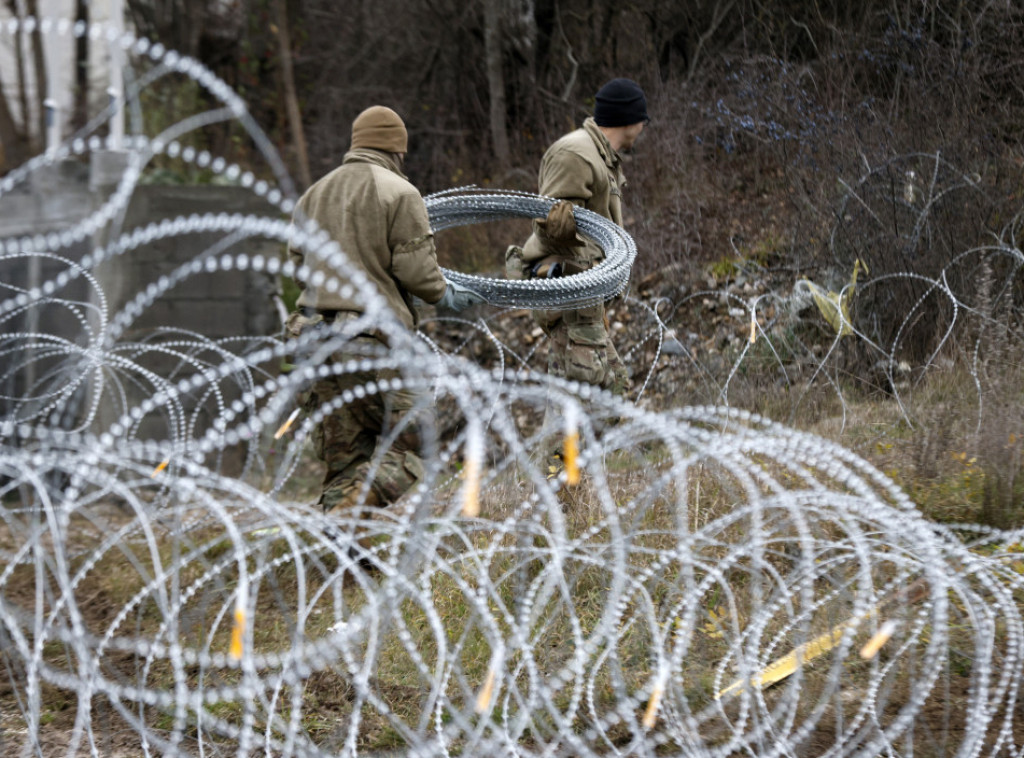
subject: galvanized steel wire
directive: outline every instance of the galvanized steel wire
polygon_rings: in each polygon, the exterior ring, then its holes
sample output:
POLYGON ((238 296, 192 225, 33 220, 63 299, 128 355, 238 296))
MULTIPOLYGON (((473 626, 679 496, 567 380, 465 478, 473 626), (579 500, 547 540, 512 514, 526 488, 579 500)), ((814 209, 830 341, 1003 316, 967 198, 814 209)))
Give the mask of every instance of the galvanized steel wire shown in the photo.
MULTIPOLYGON (((631 236, 617 224, 587 209, 578 207, 574 211, 577 227, 582 236, 595 242, 604 252, 605 259, 593 268, 568 277, 519 280, 486 277, 445 270, 446 277, 483 295, 489 304, 501 306, 557 310, 583 308, 601 303, 621 293, 627 288, 631 269, 636 256, 636 246, 631 236)), ((499 192, 465 188, 431 195, 425 198, 432 228, 436 231, 458 226, 482 223, 511 218, 544 218, 556 199, 520 192, 503 191, 499 192)))
MULTIPOLYGON (((154 154, 211 167, 219 160, 171 139, 134 135, 122 186, 107 204, 69 231, 0 240, 5 260, 57 256, 101 229, 110 239, 34 289, 8 289, 0 304, 4 387, 23 381, 21 393, 3 397, 0 454, 0 660, 5 682, 0 740, 19 754, 107 754, 127 745, 148 755, 375 755, 393 747, 418 756, 464 755, 1020 755, 1023 748, 1017 727, 1024 668, 1022 533, 929 523, 892 479, 838 444, 736 409, 704 406, 652 411, 578 383, 480 366, 404 331, 333 243, 272 218, 214 212, 170 219, 121 234, 116 220, 154 154), (391 347, 331 365, 321 357, 351 347, 352 332, 332 331, 323 342, 259 337, 215 340, 168 325, 140 336, 131 326, 172 288, 242 268, 291 275, 294 268, 236 246, 252 236, 299 245, 336 262, 335 287, 362 292, 371 322, 391 338, 391 347), (323 515, 304 467, 315 423, 338 405, 296 411, 295 394, 312 378, 388 369, 388 378, 357 382, 341 400, 403 388, 420 394, 426 471, 421 485, 394 507, 323 515), (112 310, 96 267, 174 237, 198 232, 215 237, 195 258, 112 310), (41 316, 77 314, 75 338, 12 326, 30 310, 41 316), (64 298, 66 284, 81 278, 91 289, 82 302, 64 298), (543 454, 553 440, 564 445, 561 469, 543 454), (238 471, 225 472, 225 457, 240 452, 238 471), (555 426, 540 424, 546 408, 555 408, 555 426)), ((579 228, 609 256, 598 268, 563 280, 518 283, 448 273, 498 304, 525 307, 578 307, 622 292, 636 248, 618 228, 578 211, 579 228)), ((427 198, 435 228, 544 214, 551 200, 525 194, 461 190, 427 198)), ((150 59, 209 84, 212 74, 164 51, 150 59)), ((250 177, 247 186, 288 213, 290 192, 250 177)), ((2 195, 60 155, 42 157, 0 185, 2 195)), ((93 143, 85 134, 64 153, 87 155, 93 143)), ((245 172, 221 160, 219 170, 244 182, 245 172)), ((108 42, 139 51, 139 42, 107 35, 108 42)))

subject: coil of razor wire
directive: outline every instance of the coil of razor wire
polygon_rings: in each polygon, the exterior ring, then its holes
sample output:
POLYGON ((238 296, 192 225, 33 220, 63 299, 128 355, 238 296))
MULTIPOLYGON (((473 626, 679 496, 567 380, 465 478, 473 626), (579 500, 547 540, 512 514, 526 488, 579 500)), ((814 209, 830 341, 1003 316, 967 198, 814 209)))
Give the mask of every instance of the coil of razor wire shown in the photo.
MULTIPOLYGON (((1023 532, 927 523, 904 492, 883 473, 839 445, 732 408, 649 410, 577 383, 494 373, 456 355, 424 361, 425 351, 361 284, 359 269, 339 252, 334 274, 363 297, 390 349, 329 367, 270 336, 213 338, 158 320, 152 334, 129 331, 177 283, 250 268, 277 276, 295 269, 233 242, 259 236, 282 243, 286 226, 278 218, 219 214, 180 216, 121 233, 119 222, 147 155, 164 142, 137 136, 125 144, 134 154, 115 197, 70 231, 2 239, 6 263, 64 259, 64 270, 28 289, 2 281, 0 399, 11 408, 0 425, 0 744, 10 754, 112 754, 125 745, 146 755, 378 755, 393 748, 412 755, 831 755, 1021 755, 1019 682, 1024 681, 1023 532), (425 390, 451 424, 423 424, 424 478, 401 507, 325 514, 312 501, 317 487, 298 465, 313 436, 314 420, 339 408, 332 400, 301 420, 292 400, 297 382, 333 372, 352 380, 341 402, 389 391, 425 390), (199 232, 217 237, 194 258, 118 303, 96 269, 115 255, 125 259, 167 238, 199 232), (67 249, 110 225, 109 244, 74 260, 67 249), (520 420, 560 407, 564 426, 550 433, 520 420), (553 470, 541 455, 551 436, 561 441, 563 468, 553 470), (225 456, 244 452, 240 473, 219 471, 225 456), (47 331, 71 313, 72 335, 47 331), (75 276, 89 283, 85 295, 65 291, 75 276), (280 373, 286 354, 296 359, 290 373, 280 373)), ((594 214, 577 210, 578 228, 608 256, 596 269, 561 279, 518 282, 446 272, 499 306, 578 307, 622 291, 636 250, 625 232, 594 214)), ((434 228, 546 214, 551 197, 469 189, 428 197, 434 228)), ((239 179, 286 214, 282 192, 212 155, 170 142, 165 155, 239 179)), ((297 241, 326 256, 335 255, 330 241, 302 234, 297 241)), ((92 150, 90 140, 71 140, 70 154, 92 150)), ((183 73, 197 77, 195 65, 180 58, 183 73)), ((53 160, 45 155, 18 178, 53 160)))
MULTIPOLYGON (((636 246, 631 236, 620 226, 592 211, 577 207, 574 212, 579 233, 599 246, 606 258, 593 268, 574 275, 558 278, 518 280, 480 276, 444 269, 445 276, 455 283, 468 287, 481 294, 491 305, 559 310, 589 307, 600 303, 623 292, 627 286, 631 268, 636 255, 636 246)), ((557 199, 516 191, 489 192, 470 187, 457 189, 429 195, 425 199, 432 228, 437 231, 453 227, 514 218, 543 218, 557 199)))

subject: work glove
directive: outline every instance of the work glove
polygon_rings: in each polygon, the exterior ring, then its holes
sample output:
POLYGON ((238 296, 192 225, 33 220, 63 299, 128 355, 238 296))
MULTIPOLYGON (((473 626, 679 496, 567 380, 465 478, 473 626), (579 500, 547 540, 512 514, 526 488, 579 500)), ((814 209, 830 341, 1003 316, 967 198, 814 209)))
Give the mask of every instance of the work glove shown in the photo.
POLYGON ((446 279, 447 285, 444 293, 439 301, 435 305, 439 308, 455 312, 460 312, 473 305, 487 302, 485 298, 477 292, 446 279))
POLYGON ((538 219, 536 223, 538 235, 544 242, 562 246, 578 247, 584 244, 577 234, 577 227, 574 215, 574 205, 570 201, 560 200, 553 205, 545 219, 538 219))

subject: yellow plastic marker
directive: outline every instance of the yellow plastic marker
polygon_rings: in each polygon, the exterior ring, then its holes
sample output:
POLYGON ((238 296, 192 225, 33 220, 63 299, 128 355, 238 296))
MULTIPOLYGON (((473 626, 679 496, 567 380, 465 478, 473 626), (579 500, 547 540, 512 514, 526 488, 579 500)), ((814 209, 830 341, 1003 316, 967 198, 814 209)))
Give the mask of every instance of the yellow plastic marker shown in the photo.
POLYGON ((236 607, 234 614, 234 623, 232 633, 229 653, 231 658, 236 661, 242 658, 244 648, 243 643, 243 639, 246 623, 246 615, 244 607, 239 603, 236 607))
MULTIPOLYGON (((787 655, 778 659, 749 681, 756 687, 763 688, 782 680, 795 672, 800 660, 806 663, 834 648, 842 637, 843 630, 856 620, 850 619, 834 627, 830 631, 795 649, 787 655)), ((861 618, 867 619, 875 616, 895 603, 904 604, 911 604, 919 602, 927 596, 928 584, 923 578, 919 578, 866 612, 861 618)), ((883 624, 872 638, 860 650, 861 658, 869 659, 876 655, 884 644, 891 638, 897 627, 897 622, 891 619, 883 624)), ((735 681, 716 695, 717 700, 726 695, 741 692, 744 688, 744 681, 740 679, 735 681)))
POLYGON ((465 483, 463 487, 463 492, 462 515, 471 518, 477 517, 480 513, 479 494, 480 466, 479 461, 474 458, 469 458, 466 462, 464 473, 465 483))
POLYGON ((566 430, 563 445, 563 462, 565 466, 567 485, 576 486, 580 480, 580 471, 578 463, 579 445, 579 437, 576 406, 570 403, 566 410, 566 430))
POLYGON ((300 409, 296 407, 293 411, 282 425, 278 429, 273 436, 275 440, 279 439, 286 434, 300 413, 300 409))
POLYGON ((869 660, 873 658, 877 655, 881 648, 892 636, 896 628, 896 622, 890 619, 883 624, 875 634, 860 650, 860 655, 862 659, 869 660))
POLYGON ((157 466, 149 477, 154 478, 167 468, 169 464, 170 458, 166 458, 157 466))
POLYGON ((479 516, 480 512, 479 496, 483 442, 478 423, 474 422, 468 427, 465 449, 466 458, 463 473, 464 482, 462 494, 462 515, 471 518, 479 516))
POLYGON ((750 344, 754 344, 756 340, 756 331, 757 327, 756 314, 755 310, 752 307, 751 312, 751 316, 750 335, 749 340, 750 344))
POLYGON ((495 666, 492 664, 484 684, 478 695, 475 708, 476 714, 482 714, 489 708, 493 695, 496 676, 495 666))
MULTIPOLYGON (((780 681, 795 673, 801 663, 805 664, 831 650, 839 643, 846 627, 852 624, 852 619, 837 625, 829 631, 810 641, 799 646, 789 653, 773 662, 750 680, 752 685, 759 688, 764 688, 780 681)), ((738 693, 743 690, 743 679, 738 679, 717 694, 715 699, 719 699, 728 694, 738 693)))
POLYGON ((663 685, 659 683, 653 690, 642 720, 642 726, 646 729, 650 729, 654 727, 657 719, 657 715, 664 689, 663 685))
POLYGON ((579 483, 580 479, 580 471, 578 463, 578 443, 579 437, 578 432, 573 431, 566 434, 563 447, 567 484, 573 486, 579 483))

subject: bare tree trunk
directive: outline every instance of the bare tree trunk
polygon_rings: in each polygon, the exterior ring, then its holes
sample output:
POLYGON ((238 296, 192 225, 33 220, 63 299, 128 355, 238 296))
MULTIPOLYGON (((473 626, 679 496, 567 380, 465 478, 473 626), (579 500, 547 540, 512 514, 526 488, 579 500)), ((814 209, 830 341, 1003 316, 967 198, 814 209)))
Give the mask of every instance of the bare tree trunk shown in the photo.
MULTIPOLYGON (((17 69, 18 100, 21 113, 22 126, 21 131, 22 139, 27 141, 29 132, 28 126, 30 114, 27 94, 28 90, 26 78, 23 33, 21 30, 14 36, 15 54, 17 69)), ((8 0, 8 6, 11 13, 22 22, 23 16, 19 3, 15 0, 8 0)))
POLYGON ((510 152, 507 128, 507 106, 503 65, 504 51, 502 29, 502 0, 484 0, 485 46, 486 67, 489 92, 489 101, 490 129, 495 157, 503 166, 507 166, 510 158, 510 152))
POLYGON ((510 17, 507 21, 509 28, 508 37, 517 54, 525 61, 526 76, 532 84, 536 79, 538 29, 537 24, 535 4, 534 0, 516 0, 509 5, 510 17))
POLYGON ((508 4, 511 16, 507 19, 508 27, 507 38, 518 59, 513 69, 514 73, 512 81, 507 89, 513 99, 513 109, 520 114, 529 114, 526 118, 536 120, 540 115, 538 108, 539 100, 536 96, 537 88, 537 53, 538 33, 535 4, 533 0, 516 0, 508 4))
POLYGON ((275 0, 274 5, 280 50, 281 73, 285 94, 286 107, 290 130, 294 141, 299 167, 299 176, 303 189, 311 185, 311 177, 307 149, 295 84, 287 11, 286 0, 275 0))
MULTIPOLYGON (((48 93, 48 79, 41 31, 37 23, 31 35, 32 53, 36 77, 36 98, 39 111, 38 114, 39 132, 41 144, 46 144, 47 133, 46 122, 46 112, 44 104, 48 93)), ((26 0, 26 9, 29 16, 39 18, 37 0, 26 0)))
MULTIPOLYGON (((84 126, 88 120, 88 107, 89 85, 88 71, 89 57, 89 34, 83 34, 76 38, 75 57, 75 86, 73 111, 71 119, 72 130, 76 131, 84 126)), ((89 0, 76 0, 76 23, 89 24, 89 0)))
POLYGON ((7 99, 3 94, 2 83, 0 83, 0 143, 3 149, 3 160, 0 165, 3 169, 16 167, 24 161, 24 154, 22 140, 8 105, 7 99))
POLYGON ((199 53, 199 44, 202 28, 202 23, 206 21, 205 14, 206 3, 202 0, 184 0, 182 12, 182 19, 186 26, 182 34, 189 56, 198 57, 199 53))

